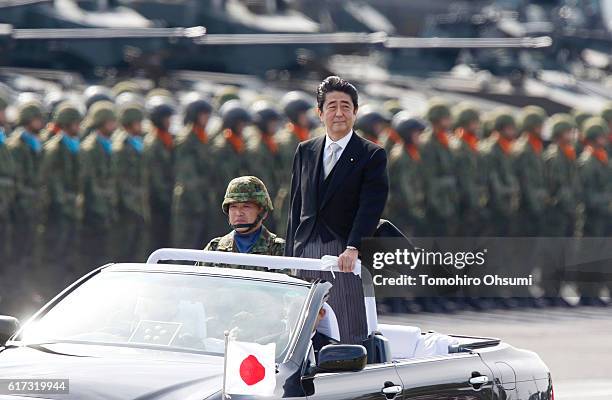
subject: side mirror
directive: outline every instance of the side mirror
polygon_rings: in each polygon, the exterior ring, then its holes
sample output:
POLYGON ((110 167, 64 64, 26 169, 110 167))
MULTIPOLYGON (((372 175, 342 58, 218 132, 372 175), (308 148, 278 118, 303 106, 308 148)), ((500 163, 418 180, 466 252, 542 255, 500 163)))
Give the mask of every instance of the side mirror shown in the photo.
POLYGON ((325 345, 319 352, 318 359, 317 372, 355 372, 364 369, 367 363, 367 352, 364 346, 358 345, 325 345))
POLYGON ((3 346, 10 337, 17 332, 20 326, 18 319, 10 316, 0 316, 0 346, 3 346))

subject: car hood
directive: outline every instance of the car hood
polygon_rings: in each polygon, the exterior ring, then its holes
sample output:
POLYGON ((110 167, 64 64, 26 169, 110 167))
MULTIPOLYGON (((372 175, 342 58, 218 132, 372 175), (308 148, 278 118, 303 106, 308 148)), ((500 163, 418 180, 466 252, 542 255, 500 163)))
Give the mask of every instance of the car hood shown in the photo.
POLYGON ((53 344, 36 347, 11 347, 0 352, 0 378, 31 379, 69 379, 69 394, 46 395, 46 398, 69 399, 120 399, 159 400, 176 399, 187 400, 204 399, 221 390, 222 383, 223 357, 194 354, 107 346, 53 344))

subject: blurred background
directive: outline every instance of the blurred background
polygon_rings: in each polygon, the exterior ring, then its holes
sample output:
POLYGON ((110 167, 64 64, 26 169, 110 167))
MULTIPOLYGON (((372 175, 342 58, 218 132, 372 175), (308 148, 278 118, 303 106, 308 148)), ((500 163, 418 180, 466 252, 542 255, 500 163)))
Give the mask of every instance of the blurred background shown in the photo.
MULTIPOLYGON (((299 142, 324 133, 316 113, 315 89, 324 77, 337 74, 357 85, 361 97, 356 129, 388 151, 391 190, 385 215, 408 236, 610 237, 612 232, 612 165, 607 161, 612 149, 612 0, 464 1, 361 0, 0 0, 0 291, 0 312, 24 319, 77 278, 108 261, 142 261, 152 249, 170 246, 201 249, 210 239, 230 231, 220 205, 228 182, 235 176, 253 174, 265 181, 275 206, 265 225, 282 237, 285 233, 292 156, 299 142)), ((565 288, 557 285, 515 300, 475 297, 468 301, 433 299, 380 301, 380 312, 434 329, 460 328, 461 332, 496 335, 539 352, 566 379, 581 377, 567 357, 559 355, 560 348, 575 355, 602 354, 585 334, 610 329, 610 260, 596 266, 595 280, 565 288), (550 334, 561 334, 560 344, 551 348, 550 334), (580 336, 580 345, 562 342, 580 336)), ((580 382, 606 398, 612 376, 600 369, 593 384, 580 382)), ((569 383, 568 398, 577 399, 585 387, 569 383)))

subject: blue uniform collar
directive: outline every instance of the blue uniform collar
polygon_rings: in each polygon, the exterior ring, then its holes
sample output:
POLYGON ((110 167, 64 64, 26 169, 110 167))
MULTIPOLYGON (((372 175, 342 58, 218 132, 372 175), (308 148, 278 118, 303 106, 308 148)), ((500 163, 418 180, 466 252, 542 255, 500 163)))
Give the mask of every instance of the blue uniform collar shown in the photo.
POLYGON ((137 153, 142 153, 144 148, 143 141, 142 137, 140 136, 129 135, 126 140, 134 149, 137 153))
POLYGON ((259 238, 261 234, 263 225, 257 230, 248 234, 241 234, 234 230, 234 241, 240 253, 248 253, 253 247, 259 238))
POLYGON ((3 129, 1 127, 0 129, 0 145, 3 145, 5 143, 6 139, 6 135, 3 129))
POLYGON ((30 147, 30 149, 36 153, 39 153, 42 149, 42 145, 39 138, 35 135, 34 135, 29 132, 24 130, 22 133, 21 137, 24 142, 30 147))
POLYGON ((61 140, 67 148, 72 154, 77 154, 79 150, 80 142, 80 141, 78 137, 72 137, 62 132, 62 138, 61 140))
POLYGON ((112 150, 112 141, 108 138, 98 133, 96 135, 96 139, 102 146, 105 152, 109 155, 111 154, 112 150))

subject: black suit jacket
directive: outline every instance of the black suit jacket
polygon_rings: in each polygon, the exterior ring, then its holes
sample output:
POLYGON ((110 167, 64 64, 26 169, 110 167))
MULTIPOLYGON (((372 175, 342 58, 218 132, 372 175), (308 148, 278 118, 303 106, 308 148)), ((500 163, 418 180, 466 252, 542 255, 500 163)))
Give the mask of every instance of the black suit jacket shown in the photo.
POLYGON ((354 131, 352 136, 324 185, 321 185, 323 171, 323 153, 325 142, 325 135, 308 140, 299 144, 294 157, 292 176, 290 205, 285 252, 286 256, 299 256, 305 244, 317 230, 322 228, 329 232, 348 246, 360 247, 362 238, 373 236, 384 208, 388 193, 387 158, 385 150, 379 146, 359 136, 354 131))

